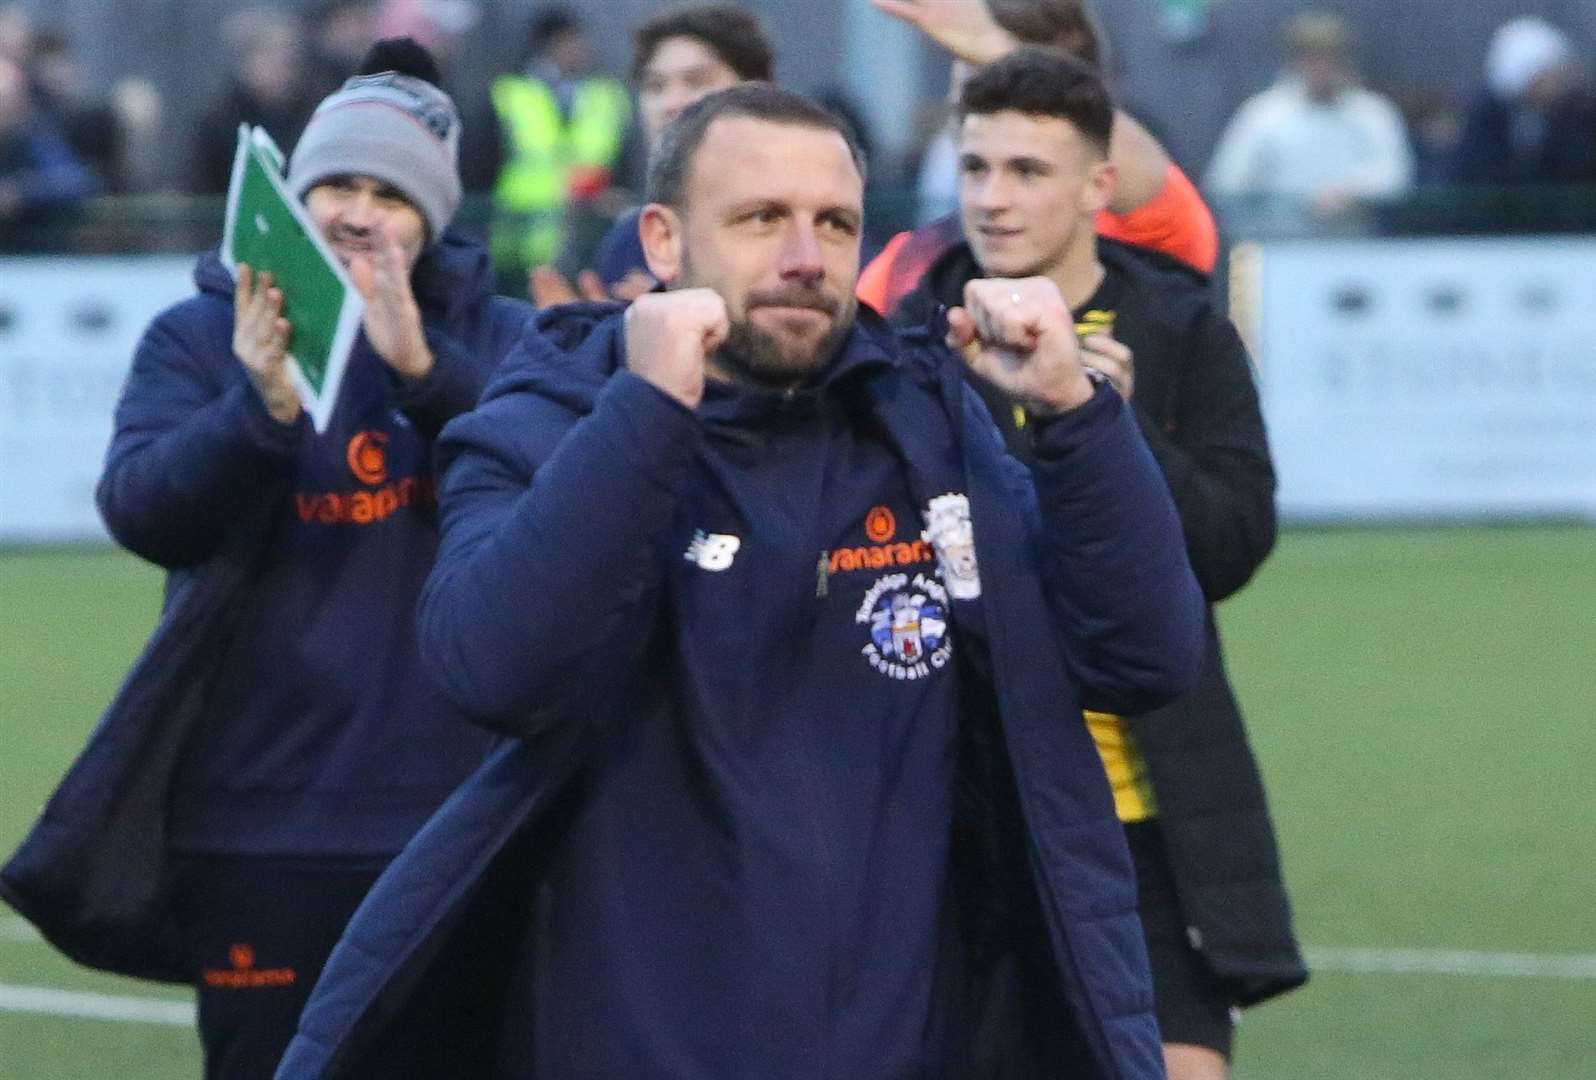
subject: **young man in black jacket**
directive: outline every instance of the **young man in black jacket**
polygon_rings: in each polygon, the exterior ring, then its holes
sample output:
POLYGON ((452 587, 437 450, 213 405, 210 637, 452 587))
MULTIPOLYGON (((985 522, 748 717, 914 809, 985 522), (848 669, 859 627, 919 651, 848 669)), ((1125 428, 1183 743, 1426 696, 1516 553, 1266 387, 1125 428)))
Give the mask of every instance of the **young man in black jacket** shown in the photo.
MULTIPOLYGON (((941 257, 897 314, 899 323, 924 325, 962 302, 967 283, 977 278, 1040 275, 1054 280, 1075 318, 1087 363, 1102 372, 1128 401, 1167 481, 1184 525, 1189 558, 1210 604, 1245 585, 1275 539, 1274 476, 1248 358, 1240 337, 1197 282, 1137 248, 1096 237, 1092 220, 1111 198, 1116 175, 1106 152, 1113 112, 1104 84, 1091 70, 1066 55, 1030 50, 1010 55, 969 80, 960 102, 960 192, 964 241, 941 257)), ((1261 784, 1222 665, 1217 635, 1210 620, 1205 676, 1197 691, 1159 712, 1132 717, 1086 712, 1138 865, 1141 913, 1153 962, 1155 994, 1169 1072, 1176 1080, 1225 1076, 1235 1009, 1297 985, 1306 977, 1292 931, 1261 784)), ((1034 460, 1029 416, 972 373, 1016 457, 1034 460)))

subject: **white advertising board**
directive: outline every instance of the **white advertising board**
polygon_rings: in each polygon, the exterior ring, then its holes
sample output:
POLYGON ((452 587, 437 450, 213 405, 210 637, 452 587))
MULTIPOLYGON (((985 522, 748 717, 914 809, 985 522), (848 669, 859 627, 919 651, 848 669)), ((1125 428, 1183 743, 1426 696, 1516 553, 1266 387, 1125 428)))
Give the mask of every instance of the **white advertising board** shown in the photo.
POLYGON ((1294 520, 1596 516, 1596 237, 1289 241, 1237 249, 1232 306, 1258 361, 1264 409, 1280 481, 1281 515, 1294 520))
POLYGON ((76 541, 105 538, 92 498, 110 436, 115 406, 137 342, 151 319, 169 305, 193 293, 193 255, 132 257, 66 256, 0 257, 0 543, 76 541))
MULTIPOLYGON (((1280 241, 1238 251, 1233 306, 1259 362, 1261 391, 1279 476, 1281 514, 1291 520, 1596 516, 1596 238, 1545 238, 1280 241)), ((138 339, 154 314, 191 293, 192 256, 0 257, 0 543, 73 541, 105 537, 92 501, 120 388, 138 339)))

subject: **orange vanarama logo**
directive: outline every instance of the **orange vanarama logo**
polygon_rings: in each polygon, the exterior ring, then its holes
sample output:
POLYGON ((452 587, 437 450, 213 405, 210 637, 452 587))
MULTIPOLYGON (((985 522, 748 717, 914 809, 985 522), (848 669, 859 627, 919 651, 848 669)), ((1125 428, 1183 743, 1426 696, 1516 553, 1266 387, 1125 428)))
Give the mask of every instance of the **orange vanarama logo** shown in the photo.
POLYGON ((374 486, 384 483, 387 478, 385 446, 389 437, 385 432, 373 430, 360 431, 352 437, 347 447, 346 460, 354 476, 362 483, 374 486))
POLYGON ((202 974, 205 985, 227 989, 253 989, 291 986, 297 979, 297 972, 291 968, 257 968, 255 951, 252 945, 245 943, 234 943, 228 950, 230 969, 204 969, 202 974))
POLYGON ((383 485, 375 490, 361 490, 350 492, 294 492, 295 506, 300 520, 308 525, 313 522, 327 525, 364 525, 382 521, 399 509, 411 507, 429 508, 436 505, 435 479, 430 474, 406 477, 383 485))
POLYGON ((896 533, 896 521, 892 512, 887 506, 879 505, 870 510, 865 521, 865 530, 868 539, 874 543, 884 543, 892 539, 896 533))
POLYGON ((827 556, 827 572, 831 574, 861 570, 876 570, 897 566, 907 566, 934 561, 935 553, 931 545, 923 539, 916 539, 911 542, 891 542, 898 532, 894 513, 886 505, 877 505, 867 513, 863 528, 870 545, 833 549, 827 556))
POLYGON ((897 566, 907 566, 934 561, 935 553, 931 545, 921 538, 909 543, 902 542, 834 549, 828 555, 828 574, 861 570, 880 569, 897 566))

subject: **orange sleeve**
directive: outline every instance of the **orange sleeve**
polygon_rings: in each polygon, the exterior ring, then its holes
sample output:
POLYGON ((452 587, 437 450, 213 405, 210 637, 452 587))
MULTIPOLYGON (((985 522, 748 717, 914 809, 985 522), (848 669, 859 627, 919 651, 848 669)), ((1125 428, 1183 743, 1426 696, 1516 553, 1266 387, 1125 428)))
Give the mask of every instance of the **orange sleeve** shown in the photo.
POLYGON ((883 249, 865 268, 859 276, 856 287, 856 296, 860 302, 869 306, 879 313, 885 314, 891 276, 892 265, 899 251, 911 235, 911 231, 904 231, 892 237, 883 249))
POLYGON ((1104 210, 1096 218, 1097 232, 1104 237, 1153 249, 1187 264, 1206 274, 1211 274, 1217 261, 1218 249, 1217 229, 1211 212, 1190 179, 1171 162, 1164 184, 1151 200, 1122 215, 1104 210))

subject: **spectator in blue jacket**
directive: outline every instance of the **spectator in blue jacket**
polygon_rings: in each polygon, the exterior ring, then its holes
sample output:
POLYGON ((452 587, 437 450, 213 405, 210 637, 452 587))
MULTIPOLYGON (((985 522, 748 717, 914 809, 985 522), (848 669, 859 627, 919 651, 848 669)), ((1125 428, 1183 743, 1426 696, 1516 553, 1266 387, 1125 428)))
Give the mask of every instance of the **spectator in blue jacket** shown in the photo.
POLYGON ((1188 687, 1201 655, 1203 607, 1166 486, 1121 396, 1086 369, 1057 286, 1043 278, 972 281, 942 335, 898 334, 852 299, 859 267, 863 177, 847 127, 812 101, 751 82, 706 96, 681 114, 657 146, 639 233, 661 293, 547 313, 473 411, 441 436, 443 544, 420 609, 423 658, 457 706, 510 740, 407 847, 347 931, 304 1015, 279 1077, 364 1076, 394 1030, 426 1030, 430 1010, 457 990, 435 967, 484 937, 468 985, 495 988, 480 1012, 482 1062, 462 1053, 453 1074, 513 1077, 1154 1077, 1163 1075, 1130 861, 1101 764, 1075 708, 1139 709, 1188 687), (1034 417, 1036 480, 1008 456, 951 348, 1034 417))
POLYGON ((199 261, 196 296, 159 315, 137 346, 97 498, 108 529, 124 546, 169 571, 168 603, 151 644, 32 837, 2 875, 6 896, 70 954, 95 966, 194 985, 208 1078, 270 1076, 326 956, 371 882, 445 797, 481 760, 490 737, 469 726, 421 672, 412 611, 438 542, 431 444, 445 420, 472 407, 494 363, 520 336, 531 308, 493 295, 487 252, 446 232, 461 197, 454 156, 459 122, 427 53, 404 39, 377 45, 359 75, 322 102, 293 152, 285 179, 365 297, 364 321, 326 431, 314 431, 287 377, 293 334, 277 283, 241 264, 235 280, 214 254, 199 261))
POLYGON ((1458 184, 1500 186, 1596 184, 1596 100, 1584 78, 1583 66, 1568 35, 1542 19, 1526 16, 1508 20, 1493 33, 1486 55, 1484 85, 1470 105, 1453 159, 1451 179, 1458 184))
POLYGON ((0 238, 9 225, 39 211, 58 208, 98 194, 100 185, 73 153, 68 143, 35 102, 26 72, 19 63, 0 54, 0 238))
MULTIPOLYGON (((71 37, 61 29, 47 29, 36 34, 29 68, 38 97, 74 154, 107 193, 126 193, 129 189, 128 138, 123 117, 112 99, 96 97, 90 92, 88 74, 71 37)), ((118 85, 118 93, 126 94, 127 80, 118 85)))

